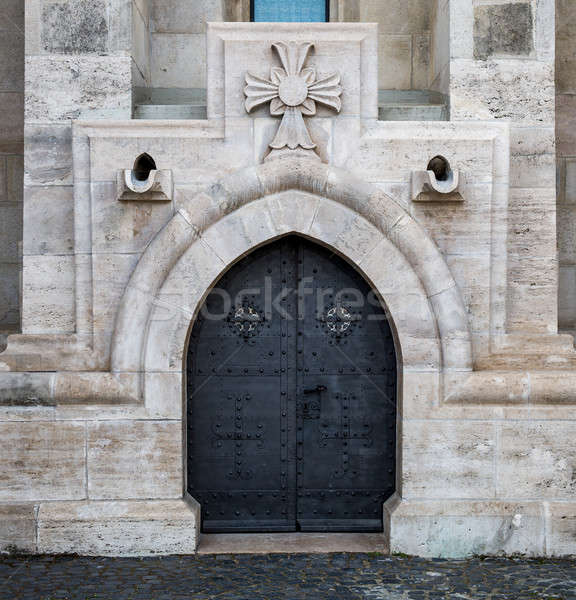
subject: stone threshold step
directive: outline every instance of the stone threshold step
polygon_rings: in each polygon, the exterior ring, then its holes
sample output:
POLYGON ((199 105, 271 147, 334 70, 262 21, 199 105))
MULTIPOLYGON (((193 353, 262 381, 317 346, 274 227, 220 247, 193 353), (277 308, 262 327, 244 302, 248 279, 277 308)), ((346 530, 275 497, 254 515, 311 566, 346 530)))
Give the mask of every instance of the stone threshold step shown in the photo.
POLYGON ((296 533, 244 534, 240 533, 210 534, 201 534, 197 554, 231 554, 306 553, 367 553, 376 552, 388 555, 389 551, 384 535, 379 533, 296 533))
POLYGON ((379 105, 379 120, 384 121, 441 121, 448 120, 448 113, 446 105, 420 104, 390 104, 379 105))
MULTIPOLYGON (((379 119, 385 121, 438 121, 447 120, 447 110, 445 105, 407 104, 390 104, 379 106, 379 119)), ((157 105, 143 104, 136 107, 134 118, 149 120, 183 120, 190 119, 194 120, 207 118, 206 105, 157 105)))
POLYGON ((180 105, 172 104, 161 104, 156 105, 148 104, 141 104, 136 107, 134 115, 134 119, 162 120, 166 119, 170 120, 172 119, 177 120, 192 119, 194 120, 207 118, 207 109, 205 104, 184 104, 180 105))

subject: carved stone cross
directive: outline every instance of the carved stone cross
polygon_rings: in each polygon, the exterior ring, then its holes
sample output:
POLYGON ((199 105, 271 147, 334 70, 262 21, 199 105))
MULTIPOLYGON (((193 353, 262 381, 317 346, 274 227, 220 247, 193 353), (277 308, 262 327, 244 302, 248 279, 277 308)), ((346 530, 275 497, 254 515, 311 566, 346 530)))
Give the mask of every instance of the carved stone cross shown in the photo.
POLYGON ((282 121, 274 139, 269 145, 274 151, 282 148, 312 150, 317 147, 312 140, 302 116, 315 116, 317 102, 332 108, 339 113, 341 109, 341 97, 340 74, 333 73, 321 79, 317 79, 316 69, 304 67, 310 50, 314 47, 314 43, 290 43, 278 42, 271 45, 280 59, 282 67, 272 67, 269 80, 248 72, 245 77, 246 85, 244 90, 246 97, 245 107, 248 113, 260 105, 270 102, 270 115, 275 116, 283 116, 282 121))

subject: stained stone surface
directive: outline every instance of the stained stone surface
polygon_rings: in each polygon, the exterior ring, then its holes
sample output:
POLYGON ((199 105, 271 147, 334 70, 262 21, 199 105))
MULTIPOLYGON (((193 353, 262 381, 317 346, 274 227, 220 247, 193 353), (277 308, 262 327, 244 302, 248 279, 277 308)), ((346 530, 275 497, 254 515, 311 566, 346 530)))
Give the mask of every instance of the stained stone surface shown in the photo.
POLYGON ((514 56, 527 55, 533 50, 533 19, 531 3, 519 3, 484 5, 475 7, 474 40, 474 58, 479 59, 485 59, 493 55, 510 55, 514 56))
POLYGON ((336 554, 267 555, 213 555, 134 559, 94 559, 69 556, 0 559, 0 578, 3 582, 0 597, 13 600, 107 600, 114 598, 121 600, 212 600, 406 600, 574 600, 576 596, 576 562, 572 560, 474 559, 466 561, 428 560, 406 557, 391 557, 378 554, 336 554))
POLYGON ((84 0, 71 0, 65 3, 51 3, 44 6, 42 15, 43 25, 42 37, 43 47, 47 52, 73 54, 71 53, 105 52, 107 48, 108 23, 106 17, 107 7, 104 0, 92 0, 88 3, 84 0))
POLYGON ((49 55, 40 57, 28 57, 26 68, 27 92, 25 104, 27 121, 64 121, 69 119, 110 118, 131 118, 131 58, 124 56, 112 56, 106 57, 90 55, 49 55), (50 78, 45 77, 45 73, 50 73, 50 78))

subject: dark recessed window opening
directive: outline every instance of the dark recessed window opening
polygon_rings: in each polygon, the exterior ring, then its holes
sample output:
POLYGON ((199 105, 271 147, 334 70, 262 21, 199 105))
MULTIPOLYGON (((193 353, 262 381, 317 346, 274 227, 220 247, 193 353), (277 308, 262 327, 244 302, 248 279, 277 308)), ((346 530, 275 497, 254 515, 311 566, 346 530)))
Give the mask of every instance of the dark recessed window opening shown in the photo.
POLYGON ((325 22, 329 21, 329 0, 251 0, 251 20, 254 22, 325 22))
POLYGON ((427 167, 427 171, 433 171, 436 177, 436 181, 446 181, 449 179, 451 172, 450 164, 443 156, 437 155, 430 160, 427 167))
POLYGON ((133 171, 133 175, 136 180, 141 181, 146 181, 149 177, 151 171, 157 169, 156 164, 153 158, 147 153, 142 153, 136 160, 134 164, 133 171))

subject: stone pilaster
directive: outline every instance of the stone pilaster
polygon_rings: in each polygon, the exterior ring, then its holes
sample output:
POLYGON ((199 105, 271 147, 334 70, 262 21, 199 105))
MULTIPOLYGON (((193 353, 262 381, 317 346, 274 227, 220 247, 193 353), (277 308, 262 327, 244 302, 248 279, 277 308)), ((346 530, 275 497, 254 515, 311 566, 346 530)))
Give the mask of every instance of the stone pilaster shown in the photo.
POLYGON ((535 334, 553 334, 557 332, 557 272, 555 212, 554 75, 554 1, 530 2, 501 2, 489 4, 476 0, 472 2, 453 2, 451 9, 451 53, 450 72, 451 120, 509 121, 511 130, 510 187, 508 202, 507 331, 535 334))
POLYGON ((72 0, 56 3, 39 0, 26 2, 25 160, 22 313, 22 328, 24 333, 71 333, 75 331, 75 279, 74 224, 71 124, 74 119, 130 118, 132 105, 132 11, 138 12, 129 0, 72 0))

